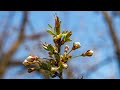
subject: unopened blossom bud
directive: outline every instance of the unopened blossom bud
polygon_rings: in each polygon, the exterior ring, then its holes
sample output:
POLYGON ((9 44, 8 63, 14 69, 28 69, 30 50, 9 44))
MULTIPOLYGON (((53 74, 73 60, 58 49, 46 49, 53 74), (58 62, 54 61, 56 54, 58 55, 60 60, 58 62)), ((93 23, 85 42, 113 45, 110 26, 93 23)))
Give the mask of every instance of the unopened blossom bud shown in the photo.
POLYGON ((55 36, 57 37, 54 37, 55 42, 56 41, 60 40, 61 36, 62 38, 62 33, 58 35, 55 36))
POLYGON ((87 56, 92 56, 94 52, 92 50, 88 50, 85 54, 87 56))
POLYGON ((67 52, 69 50, 69 46, 67 45, 66 44, 64 51, 67 52))
POLYGON ((26 60, 24 60, 23 65, 28 66, 31 64, 26 60))
POLYGON ((74 50, 80 48, 80 46, 81 46, 79 42, 74 42, 73 45, 72 50, 74 50))
POLYGON ((29 56, 25 59, 29 62, 32 62, 38 59, 38 57, 36 56, 29 56))
POLYGON ((23 64, 26 66, 31 65, 33 63, 37 62, 38 58, 37 56, 29 56, 24 60, 23 64))
POLYGON ((48 50, 48 44, 46 42, 42 44, 42 47, 47 50, 48 50))
POLYGON ((68 65, 66 63, 62 63, 62 65, 66 70, 68 67, 68 65))
POLYGON ((51 71, 54 72, 55 72, 59 69, 56 67, 51 67, 51 71))
POLYGON ((62 37, 59 35, 58 35, 56 36, 56 40, 58 40, 62 37))
POLYGON ((35 68, 28 68, 28 73, 30 73, 36 70, 35 68))

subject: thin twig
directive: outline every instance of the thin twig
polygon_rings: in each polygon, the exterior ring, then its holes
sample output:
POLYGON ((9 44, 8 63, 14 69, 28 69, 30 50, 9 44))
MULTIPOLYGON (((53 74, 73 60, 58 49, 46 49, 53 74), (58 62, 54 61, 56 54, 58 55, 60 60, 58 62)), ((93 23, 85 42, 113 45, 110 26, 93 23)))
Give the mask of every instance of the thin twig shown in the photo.
POLYGON ((72 52, 72 48, 68 53, 67 55, 68 55, 72 52))

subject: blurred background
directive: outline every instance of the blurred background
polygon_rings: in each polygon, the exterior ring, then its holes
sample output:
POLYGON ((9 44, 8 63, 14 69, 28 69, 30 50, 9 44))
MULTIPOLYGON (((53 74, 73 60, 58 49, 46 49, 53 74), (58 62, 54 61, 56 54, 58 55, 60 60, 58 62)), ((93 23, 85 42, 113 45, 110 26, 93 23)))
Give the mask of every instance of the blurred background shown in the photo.
MULTIPOLYGON (((50 24, 54 27, 54 18, 55 12, 59 17, 61 21, 62 29, 63 30, 68 30, 73 32, 73 35, 71 36, 72 42, 67 43, 64 45, 68 44, 71 48, 73 43, 74 42, 80 42, 82 46, 81 47, 81 48, 71 53, 74 55, 77 55, 82 53, 90 49, 94 51, 94 55, 91 57, 81 57, 73 59, 68 62, 69 68, 66 70, 64 70, 63 75, 64 79, 79 79, 83 76, 84 79, 119 79, 120 77, 120 34, 119 36, 120 30, 119 31, 120 21, 120 11, 0 11, 0 78, 3 79, 47 79, 49 78, 44 71, 28 73, 26 68, 22 63, 30 54, 45 57, 47 56, 47 52, 43 50, 41 46, 41 42, 48 42, 53 44, 52 38, 45 30, 49 29, 48 24, 50 24)), ((61 48, 64 49, 64 46, 61 48)), ((58 79, 57 77, 54 79, 58 79)))

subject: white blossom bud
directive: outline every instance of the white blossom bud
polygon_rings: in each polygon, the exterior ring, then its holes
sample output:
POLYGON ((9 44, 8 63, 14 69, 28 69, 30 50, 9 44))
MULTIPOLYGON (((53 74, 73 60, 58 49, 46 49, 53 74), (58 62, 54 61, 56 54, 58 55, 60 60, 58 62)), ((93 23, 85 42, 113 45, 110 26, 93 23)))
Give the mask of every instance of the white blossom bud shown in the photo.
POLYGON ((36 62, 38 62, 38 57, 36 56, 29 56, 24 60, 23 64, 26 66, 30 65, 36 62))
POLYGON ((94 52, 95 51, 89 50, 84 54, 87 56, 92 56, 94 52))
POLYGON ((73 45, 72 50, 74 50, 80 48, 81 46, 79 42, 74 42, 73 45))
POLYGON ((66 44, 64 51, 67 52, 69 50, 69 46, 67 45, 66 44))
POLYGON ((63 63, 62 65, 66 70, 68 67, 69 66, 65 63, 63 63))
POLYGON ((27 66, 31 64, 25 59, 23 63, 23 65, 27 66))
POLYGON ((56 67, 51 67, 51 71, 54 72, 55 72, 59 69, 56 67))

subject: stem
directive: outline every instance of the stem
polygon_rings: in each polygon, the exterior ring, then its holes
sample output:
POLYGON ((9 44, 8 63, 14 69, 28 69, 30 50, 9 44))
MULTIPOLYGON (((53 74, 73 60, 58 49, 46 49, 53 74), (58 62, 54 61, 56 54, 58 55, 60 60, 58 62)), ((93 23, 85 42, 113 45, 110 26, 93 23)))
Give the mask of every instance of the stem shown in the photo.
POLYGON ((41 58, 43 59, 50 60, 49 58, 41 58))
POLYGON ((72 58, 76 58, 82 55, 80 55, 76 56, 72 57, 72 58))
POLYGON ((62 75, 58 78, 63 79, 62 75))
POLYGON ((60 48, 61 50, 61 38, 58 42, 58 53, 62 52, 61 51, 60 48))
POLYGON ((71 54, 69 53, 72 52, 72 48, 68 53, 67 55, 71 54))
MULTIPOLYGON (((62 52, 61 51, 61 38, 58 42, 58 53, 62 52)), ((61 79, 63 79, 62 72, 63 71, 61 71, 58 77, 61 79)))
POLYGON ((63 79, 62 72, 60 72, 61 73, 57 76, 61 79, 63 79))

